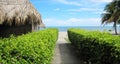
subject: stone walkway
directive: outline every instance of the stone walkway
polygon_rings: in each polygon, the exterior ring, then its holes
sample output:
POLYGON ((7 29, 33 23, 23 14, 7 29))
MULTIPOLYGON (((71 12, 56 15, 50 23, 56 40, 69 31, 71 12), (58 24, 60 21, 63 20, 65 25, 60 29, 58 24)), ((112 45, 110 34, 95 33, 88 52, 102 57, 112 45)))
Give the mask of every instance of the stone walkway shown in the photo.
POLYGON ((70 44, 66 42, 65 38, 67 38, 67 33, 65 32, 59 32, 59 36, 56 46, 54 55, 53 59, 52 64, 82 64, 79 59, 78 59, 74 53, 74 51, 71 47, 70 44))

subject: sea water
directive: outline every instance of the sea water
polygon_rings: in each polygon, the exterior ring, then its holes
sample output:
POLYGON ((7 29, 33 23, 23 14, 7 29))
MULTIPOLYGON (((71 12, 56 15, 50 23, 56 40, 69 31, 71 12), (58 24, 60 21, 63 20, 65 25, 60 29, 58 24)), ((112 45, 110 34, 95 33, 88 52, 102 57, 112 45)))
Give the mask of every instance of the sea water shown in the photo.
MULTIPOLYGON (((65 32, 70 28, 78 28, 86 30, 90 30, 97 31, 95 30, 102 31, 114 31, 114 30, 113 26, 46 26, 46 28, 58 28, 59 30, 59 32, 65 32)), ((119 25, 117 29, 118 29, 119 32, 120 28, 119 25)))

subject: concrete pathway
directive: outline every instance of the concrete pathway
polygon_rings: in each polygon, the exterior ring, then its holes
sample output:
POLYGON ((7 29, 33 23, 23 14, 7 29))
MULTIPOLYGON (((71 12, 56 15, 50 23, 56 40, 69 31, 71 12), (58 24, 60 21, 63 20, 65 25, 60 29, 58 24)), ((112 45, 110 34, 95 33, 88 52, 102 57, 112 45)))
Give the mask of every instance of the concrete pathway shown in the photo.
POLYGON ((52 64, 82 64, 78 58, 76 56, 73 49, 71 48, 70 44, 65 41, 65 38, 67 38, 67 32, 59 32, 59 36, 56 46, 54 55, 53 59, 52 64))

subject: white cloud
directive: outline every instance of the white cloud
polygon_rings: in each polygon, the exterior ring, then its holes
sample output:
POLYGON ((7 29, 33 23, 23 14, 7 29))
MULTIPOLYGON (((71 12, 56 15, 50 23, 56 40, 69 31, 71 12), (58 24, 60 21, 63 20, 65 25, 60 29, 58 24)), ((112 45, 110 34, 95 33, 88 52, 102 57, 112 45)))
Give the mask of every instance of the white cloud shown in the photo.
POLYGON ((69 9, 65 11, 68 11, 75 12, 88 11, 101 11, 103 9, 93 8, 80 8, 78 9, 69 9))
POLYGON ((112 2, 114 0, 90 0, 93 2, 97 2, 101 3, 106 2, 112 2))
POLYGON ((81 20, 82 19, 75 18, 71 18, 65 21, 70 22, 80 22, 81 20))
POLYGON ((60 8, 56 8, 56 9, 53 10, 55 11, 60 11, 60 8))
POLYGON ((53 18, 46 18, 48 19, 43 19, 44 22, 46 26, 68 26, 68 23, 64 21, 67 21, 65 20, 61 20, 53 18))
POLYGON ((108 12, 105 11, 97 11, 92 13, 96 14, 103 14, 108 12))
POLYGON ((46 26, 100 26, 101 24, 100 20, 102 19, 98 18, 70 18, 65 20, 61 20, 52 18, 50 19, 44 19, 44 24, 45 22, 46 26))
POLYGON ((81 4, 80 3, 76 1, 72 1, 62 0, 54 0, 56 1, 64 4, 71 5, 80 6, 81 4))
POLYGON ((67 14, 74 15, 78 13, 75 12, 70 12, 67 14))

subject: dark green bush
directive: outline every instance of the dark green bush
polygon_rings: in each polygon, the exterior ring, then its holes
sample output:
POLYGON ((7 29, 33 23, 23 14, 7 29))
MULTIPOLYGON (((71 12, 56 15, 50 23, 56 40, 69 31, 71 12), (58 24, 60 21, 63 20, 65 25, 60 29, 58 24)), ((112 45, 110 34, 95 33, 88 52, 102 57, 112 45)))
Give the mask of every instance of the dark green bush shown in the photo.
POLYGON ((68 35, 69 39, 72 43, 72 44, 75 48, 77 51, 77 52, 81 59, 83 59, 85 61, 89 61, 93 64, 120 64, 120 37, 118 36, 112 35, 108 33, 97 31, 89 31, 78 29, 76 29, 72 28, 68 30, 68 35))
POLYGON ((0 64, 50 64, 52 59, 54 47, 55 47, 55 42, 57 41, 58 35, 58 30, 56 29, 45 29, 47 30, 38 31, 40 32, 35 32, 24 35, 23 35, 16 37, 10 36, 12 37, 8 38, 0 39, 0 64))

